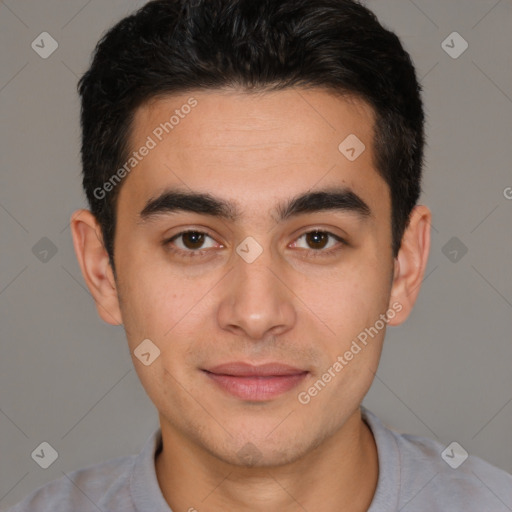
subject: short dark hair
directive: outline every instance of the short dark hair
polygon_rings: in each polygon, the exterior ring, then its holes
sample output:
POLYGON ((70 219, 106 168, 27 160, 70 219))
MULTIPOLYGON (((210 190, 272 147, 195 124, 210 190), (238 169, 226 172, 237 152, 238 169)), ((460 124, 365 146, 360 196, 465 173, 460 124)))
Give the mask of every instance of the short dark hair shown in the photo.
POLYGON ((420 86, 410 57, 395 34, 382 26, 372 12, 358 2, 350 0, 153 0, 114 26, 97 43, 90 68, 79 81, 78 87, 82 102, 81 108, 83 185, 92 212, 100 224, 106 251, 114 269, 114 241, 116 218, 116 206, 120 185, 107 194, 97 192, 127 160, 130 151, 129 141, 135 110, 155 97, 192 91, 231 88, 253 91, 281 90, 289 87, 322 88, 341 95, 351 95, 366 101, 375 111, 374 141, 375 165, 389 187, 392 207, 392 252, 396 257, 412 211, 420 195, 424 140, 424 117, 420 86))

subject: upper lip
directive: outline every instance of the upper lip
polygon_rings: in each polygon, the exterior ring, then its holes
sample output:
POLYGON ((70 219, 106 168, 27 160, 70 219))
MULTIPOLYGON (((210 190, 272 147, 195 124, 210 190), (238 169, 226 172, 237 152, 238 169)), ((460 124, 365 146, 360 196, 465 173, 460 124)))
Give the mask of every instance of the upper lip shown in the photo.
POLYGON ((308 371, 284 364, 275 362, 259 365, 254 365, 242 362, 230 362, 205 369, 208 372, 220 375, 225 375, 241 377, 258 376, 282 376, 302 374, 308 371))

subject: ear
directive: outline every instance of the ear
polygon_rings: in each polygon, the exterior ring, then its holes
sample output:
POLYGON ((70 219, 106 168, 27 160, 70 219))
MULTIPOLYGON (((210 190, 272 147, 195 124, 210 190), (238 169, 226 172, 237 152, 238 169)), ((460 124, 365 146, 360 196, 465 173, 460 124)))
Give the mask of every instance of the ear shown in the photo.
POLYGON ((394 318, 388 321, 388 325, 398 325, 404 322, 411 312, 418 295, 425 271, 430 248, 430 238, 431 212, 427 207, 419 205, 412 210, 409 224, 404 233, 400 249, 394 264, 394 274, 389 305, 390 309, 395 302, 401 303, 402 309, 396 308, 397 313, 394 318))
POLYGON ((107 323, 114 325, 122 325, 122 319, 115 279, 104 244, 100 226, 95 217, 89 210, 81 209, 72 213, 70 224, 75 252, 85 281, 90 292, 94 299, 99 316, 107 323))

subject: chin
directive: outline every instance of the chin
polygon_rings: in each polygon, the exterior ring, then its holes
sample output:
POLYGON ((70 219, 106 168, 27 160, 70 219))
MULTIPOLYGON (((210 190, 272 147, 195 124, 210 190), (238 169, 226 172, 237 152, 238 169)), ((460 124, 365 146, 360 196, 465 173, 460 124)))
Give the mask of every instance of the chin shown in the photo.
POLYGON ((304 432, 304 428, 291 429, 290 425, 279 433, 269 434, 278 424, 275 419, 270 428, 266 425, 264 430, 255 431, 253 427, 249 433, 247 429, 235 431, 231 429, 232 437, 227 435, 219 444, 212 439, 203 439, 203 446, 216 457, 233 466, 252 468, 268 468, 282 466, 295 462, 312 450, 321 443, 322 439, 316 439, 311 431, 307 439, 299 437, 300 432, 304 432))

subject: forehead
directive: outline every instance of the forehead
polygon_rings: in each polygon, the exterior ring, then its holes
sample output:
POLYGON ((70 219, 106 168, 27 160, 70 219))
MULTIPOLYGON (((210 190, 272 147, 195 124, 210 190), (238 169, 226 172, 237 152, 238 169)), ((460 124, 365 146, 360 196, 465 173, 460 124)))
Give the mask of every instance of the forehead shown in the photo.
POLYGON ((175 149, 200 146, 206 149, 217 149, 243 147, 257 149, 256 146, 266 142, 271 146, 278 144, 300 144, 306 141, 328 143, 337 141, 348 129, 370 142, 373 135, 374 111, 366 102, 354 96, 340 96, 321 89, 288 88, 280 91, 253 92, 234 89, 197 91, 184 94, 152 98, 135 112, 131 138, 133 142, 151 132, 164 130, 163 138, 172 133, 176 139, 175 149))
POLYGON ((323 90, 286 89, 275 92, 252 93, 230 90, 198 91, 153 99, 139 108, 135 114, 129 143, 131 151, 136 151, 145 146, 152 147, 129 174, 120 192, 132 205, 142 207, 144 201, 165 189, 174 186, 202 192, 213 192, 227 199, 236 196, 246 208, 264 208, 272 198, 290 196, 317 186, 344 186, 363 193, 371 203, 371 196, 382 192, 383 180, 375 170, 373 154, 374 112, 368 104, 354 97, 340 97, 323 90), (358 151, 365 148, 355 160, 346 157, 347 141, 358 151))

